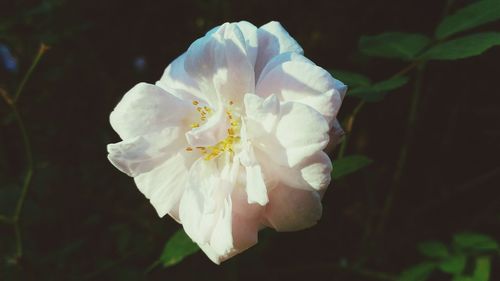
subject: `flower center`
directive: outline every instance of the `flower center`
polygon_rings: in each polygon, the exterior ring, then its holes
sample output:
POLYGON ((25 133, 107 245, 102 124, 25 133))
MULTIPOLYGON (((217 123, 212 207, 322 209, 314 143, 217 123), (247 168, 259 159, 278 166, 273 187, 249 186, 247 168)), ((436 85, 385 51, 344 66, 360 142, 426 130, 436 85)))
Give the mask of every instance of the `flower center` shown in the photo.
MULTIPOLYGON (((229 101, 227 106, 225 110, 226 118, 227 122, 229 122, 229 126, 227 130, 227 136, 214 145, 212 146, 202 146, 192 147, 188 146, 186 149, 187 152, 197 151, 202 154, 204 160, 211 160, 217 158, 225 152, 232 154, 234 154, 234 145, 240 140, 240 136, 238 134, 240 130, 240 122, 238 121, 239 117, 235 116, 233 113, 233 101, 229 101)), ((207 120, 213 113, 212 109, 206 106, 200 106, 198 101, 194 100, 192 103, 196 108, 197 111, 200 115, 200 121, 191 123, 190 126, 192 129, 197 128, 204 124, 207 120)))

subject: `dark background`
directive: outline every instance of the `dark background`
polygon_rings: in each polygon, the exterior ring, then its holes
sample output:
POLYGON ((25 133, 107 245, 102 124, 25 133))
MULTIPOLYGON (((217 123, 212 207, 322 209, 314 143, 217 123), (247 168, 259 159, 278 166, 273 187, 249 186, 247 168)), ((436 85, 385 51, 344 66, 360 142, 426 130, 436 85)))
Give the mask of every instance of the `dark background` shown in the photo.
MULTIPOLYGON (((109 114, 125 92, 138 82, 155 83, 169 63, 187 49, 192 42, 213 27, 227 21, 247 20, 259 26, 273 20, 280 21, 305 50, 305 55, 326 69, 344 69, 364 73, 375 81, 386 79, 406 66, 404 62, 369 58, 358 54, 357 43, 360 36, 391 31, 416 32, 432 35, 444 12, 446 0, 434 1, 388 0, 382 1, 345 0, 331 1, 231 1, 227 0, 189 1, 17 1, 1 0, 0 5, 0 42, 7 45, 18 59, 19 71, 12 73, 0 69, 0 86, 12 94, 30 64, 41 41, 51 46, 32 76, 18 104, 27 125, 34 153, 35 172, 21 220, 22 233, 25 250, 23 259, 15 266, 7 262, 14 249, 14 234, 10 225, 0 225, 0 280, 254 280, 377 280, 361 270, 348 270, 341 266, 359 264, 370 270, 395 274, 422 259, 415 248, 418 242, 431 239, 449 241, 452 233, 475 230, 500 239, 499 167, 500 145, 500 106, 499 99, 500 47, 477 57, 452 62, 430 62, 425 70, 415 136, 411 143, 400 186, 383 232, 378 234, 372 229, 380 214, 391 184, 400 149, 403 144, 413 82, 387 96, 384 101, 367 105, 356 120, 347 154, 364 154, 376 161, 366 169, 332 184, 324 199, 324 215, 318 225, 308 230, 292 233, 261 232, 259 245, 217 267, 200 252, 171 268, 157 268, 145 275, 143 271, 159 257, 165 242, 179 226, 170 218, 159 219, 149 203, 134 185, 133 180, 115 169, 106 158, 106 144, 119 141, 108 122, 109 114)), ((26 164, 20 134, 8 107, 2 102, 0 109, 0 213, 10 215, 18 197, 26 164)), ((340 113, 341 120, 351 113, 358 100, 347 96, 340 113)), ((451 12, 471 2, 463 0, 452 3, 451 12)), ((499 24, 490 24, 479 30, 499 30, 499 24)), ((500 278, 497 266, 491 279, 500 278)), ((448 280, 436 274, 435 280, 448 280)))

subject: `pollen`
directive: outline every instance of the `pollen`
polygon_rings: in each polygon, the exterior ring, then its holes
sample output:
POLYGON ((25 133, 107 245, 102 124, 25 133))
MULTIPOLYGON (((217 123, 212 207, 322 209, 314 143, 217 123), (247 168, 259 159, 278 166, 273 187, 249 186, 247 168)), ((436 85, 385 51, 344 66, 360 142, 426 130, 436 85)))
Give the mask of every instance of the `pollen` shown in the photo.
MULTIPOLYGON (((220 141, 216 144, 212 146, 200 147, 195 147, 197 151, 201 154, 204 160, 211 160, 216 158, 227 152, 234 155, 234 147, 235 143, 239 142, 240 138, 237 134, 240 129, 240 125, 238 121, 236 121, 231 110, 234 103, 233 101, 229 101, 227 107, 225 111, 227 120, 230 126, 227 130, 227 134, 226 138, 220 141)), ((197 128, 201 126, 212 114, 212 109, 207 106, 200 105, 199 101, 196 100, 191 103, 196 107, 196 111, 200 114, 200 122, 195 122, 190 124, 190 128, 197 128)), ((187 147, 186 150, 190 152, 195 150, 191 147, 187 147)))

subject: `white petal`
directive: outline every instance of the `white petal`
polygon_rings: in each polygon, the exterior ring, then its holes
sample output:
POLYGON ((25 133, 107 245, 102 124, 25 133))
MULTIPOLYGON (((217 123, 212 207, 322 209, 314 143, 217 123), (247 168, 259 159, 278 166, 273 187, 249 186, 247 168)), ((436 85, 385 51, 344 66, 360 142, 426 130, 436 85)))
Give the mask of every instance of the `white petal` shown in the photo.
POLYGON ((261 205, 266 205, 268 201, 267 190, 260 164, 257 161, 253 148, 248 140, 242 137, 242 150, 239 155, 239 158, 246 171, 246 191, 248 195, 248 204, 257 203, 261 205))
POLYGON ((305 158, 312 155, 317 152, 322 150, 327 144, 329 140, 328 132, 329 127, 324 118, 315 110, 303 104, 294 102, 287 102, 281 105, 280 119, 276 128, 276 137, 283 148, 285 148, 288 165, 293 166, 301 161, 305 158))
POLYGON ((257 58, 258 48, 258 42, 257 27, 254 25, 246 21, 241 21, 237 23, 237 24, 243 35, 245 39, 246 44, 246 48, 249 59, 252 65, 254 66, 257 58))
POLYGON ((258 137, 261 133, 271 133, 274 129, 279 116, 280 109, 280 105, 279 101, 275 95, 271 95, 265 99, 263 99, 258 96, 254 94, 246 94, 244 98, 245 109, 246 117, 247 133, 250 138, 254 138, 258 137))
POLYGON ((224 202, 231 192, 231 186, 228 186, 229 182, 220 179, 220 172, 215 161, 207 161, 199 158, 192 166, 189 172, 188 186, 182 198, 179 211, 180 218, 188 235, 196 242, 200 244, 209 243, 213 230, 218 220, 220 213, 224 206, 224 202))
POLYGON ((257 203, 263 206, 267 204, 268 202, 267 190, 260 165, 254 165, 246 167, 246 188, 248 195, 248 203, 257 203))
POLYGON ((295 60, 285 62, 276 66, 260 78, 256 91, 257 95, 265 98, 270 95, 276 94, 280 101, 292 101, 304 103, 310 106, 322 114, 331 125, 339 109, 342 101, 342 93, 345 93, 346 88, 341 86, 341 83, 333 78, 327 71, 313 64, 303 61, 295 60))
POLYGON ((232 206, 231 197, 227 196, 224 200, 224 204, 219 211, 218 217, 211 236, 210 243, 216 254, 222 257, 228 256, 234 249, 233 243, 232 228, 232 206))
POLYGON ((227 136, 227 130, 230 125, 228 121, 224 110, 221 108, 214 113, 214 115, 209 118, 206 123, 197 128, 194 128, 186 133, 186 138, 189 144, 194 147, 199 146, 212 146, 216 144, 227 136))
POLYGON ((265 66, 263 70, 261 71, 257 84, 258 85, 262 77, 265 77, 267 73, 282 64, 286 62, 293 61, 302 62, 311 64, 315 64, 300 53, 292 52, 285 52, 273 57, 265 66))
POLYGON ((191 161, 189 159, 185 154, 179 153, 172 157, 156 168, 146 173, 144 173, 134 178, 136 184, 141 192, 148 198, 160 217, 162 217, 173 209, 178 203, 187 185, 188 175, 188 169, 191 161))
POLYGON ((123 139, 128 139, 160 130, 167 127, 179 126, 181 121, 185 118, 189 104, 166 92, 162 89, 154 85, 143 83, 139 83, 126 93, 110 115, 110 122, 112 127, 119 135, 123 139))
POLYGON ((270 192, 270 203, 266 206, 265 215, 269 225, 278 231, 295 231, 307 228, 313 226, 320 219, 322 211, 321 198, 317 191, 309 191, 292 188, 284 186, 278 186, 270 192))
POLYGON ((138 136, 131 139, 127 139, 118 143, 107 145, 108 158, 113 165, 121 171, 132 177, 134 177, 142 173, 147 172, 164 162, 169 157, 180 149, 184 143, 181 138, 182 134, 182 130, 178 127, 167 127, 160 131, 151 133, 143 136, 138 136))
MULTIPOLYGON (((185 69, 188 74, 201 81, 203 85, 200 85, 201 91, 207 94, 218 93, 220 97, 224 97, 237 103, 241 101, 245 93, 254 91, 255 84, 253 67, 250 56, 247 52, 245 37, 243 35, 237 24, 232 24, 226 23, 212 33, 195 41, 189 48, 186 54, 185 69)), ((213 104, 219 97, 211 97, 213 104)))
POLYGON ((272 21, 262 26, 258 29, 258 36, 259 46, 257 60, 255 66, 255 71, 256 77, 259 77, 261 71, 273 57, 286 52, 293 52, 302 54, 303 50, 300 46, 288 33, 279 22, 272 21))
POLYGON ((206 96, 203 95, 199 87, 198 82, 193 79, 185 72, 184 66, 186 54, 184 53, 173 61, 165 70, 160 80, 156 82, 156 85, 164 89, 168 92, 184 100, 191 101, 195 100, 200 101, 205 101, 206 96))
POLYGON ((221 179, 220 174, 215 161, 207 161, 200 159, 193 164, 189 174, 189 178, 188 187, 182 198, 180 206, 180 219, 186 232, 206 253, 214 262, 218 263, 226 259, 235 253, 235 249, 233 245, 232 226, 232 214, 231 189, 230 182, 221 179))
POLYGON ((330 183, 331 179, 332 166, 331 161, 326 153, 320 151, 307 158, 293 167, 288 167, 277 164, 270 160, 267 161, 268 167, 273 170, 275 175, 279 177, 280 181, 289 187, 307 190, 322 190, 327 188, 330 183))
POLYGON ((253 141, 255 147, 272 157, 273 161, 287 167, 293 167, 308 157, 322 150, 327 144, 329 139, 328 132, 329 128, 325 119, 318 112, 306 105, 294 102, 281 103, 280 115, 275 128, 274 134, 270 134, 265 137, 261 137, 253 141))

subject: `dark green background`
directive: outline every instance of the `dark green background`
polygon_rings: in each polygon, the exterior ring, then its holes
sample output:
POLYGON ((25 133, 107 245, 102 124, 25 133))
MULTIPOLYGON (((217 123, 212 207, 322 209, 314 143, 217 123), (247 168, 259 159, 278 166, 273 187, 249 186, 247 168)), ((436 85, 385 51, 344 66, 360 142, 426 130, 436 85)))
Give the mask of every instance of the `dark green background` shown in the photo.
MULTIPOLYGON (((306 56, 326 69, 344 69, 364 73, 376 81, 388 78, 406 65, 396 60, 371 59, 357 53, 357 41, 360 36, 390 31, 419 32, 431 35, 442 16, 446 1, 387 0, 383 1, 350 0, 326 1, 61 1, 24 1, 2 0, 0 7, 0 41, 10 47, 19 61, 20 70, 16 75, 0 69, 0 86, 12 93, 30 64, 41 41, 52 46, 35 71, 18 103, 31 137, 35 160, 35 173, 22 218, 22 232, 26 255, 17 266, 8 266, 6 259, 14 250, 14 236, 11 226, 0 224, 0 280, 344 280, 374 280, 337 267, 341 263, 351 264, 361 259, 365 268, 394 274, 422 259, 414 248, 418 242, 430 239, 449 240, 453 233, 463 231, 479 231, 500 239, 499 167, 500 145, 500 108, 499 97, 500 49, 493 49, 481 56, 459 61, 429 63, 425 72, 415 138, 412 142, 399 191, 383 234, 373 235, 367 226, 379 215, 390 185, 404 136, 412 83, 388 95, 384 101, 366 106, 357 119, 347 154, 365 154, 376 161, 370 167, 333 184, 325 195, 323 218, 315 228, 295 233, 261 232, 261 243, 218 267, 200 252, 173 268, 158 268, 144 276, 144 270, 159 257, 165 242, 179 226, 169 218, 159 219, 149 203, 134 185, 133 180, 115 169, 106 158, 106 144, 120 140, 108 123, 108 115, 124 93, 135 84, 142 81, 153 83, 160 77, 164 68, 197 38, 216 25, 228 21, 247 20, 259 26, 271 20, 279 20, 304 48, 306 56), (141 72, 134 67, 134 59, 145 58, 146 66, 141 72)), ((25 166, 20 135, 8 107, 2 103, 0 109, 0 213, 11 214, 18 195, 25 166)), ((347 97, 340 113, 340 119, 348 115, 356 104, 357 99, 347 97)), ((485 26, 483 30, 500 30, 498 23, 485 26)), ((497 265, 490 280, 498 280, 500 273, 497 265)), ((471 2, 455 1, 452 10, 471 2)), ((434 280, 447 280, 438 274, 434 280)))

